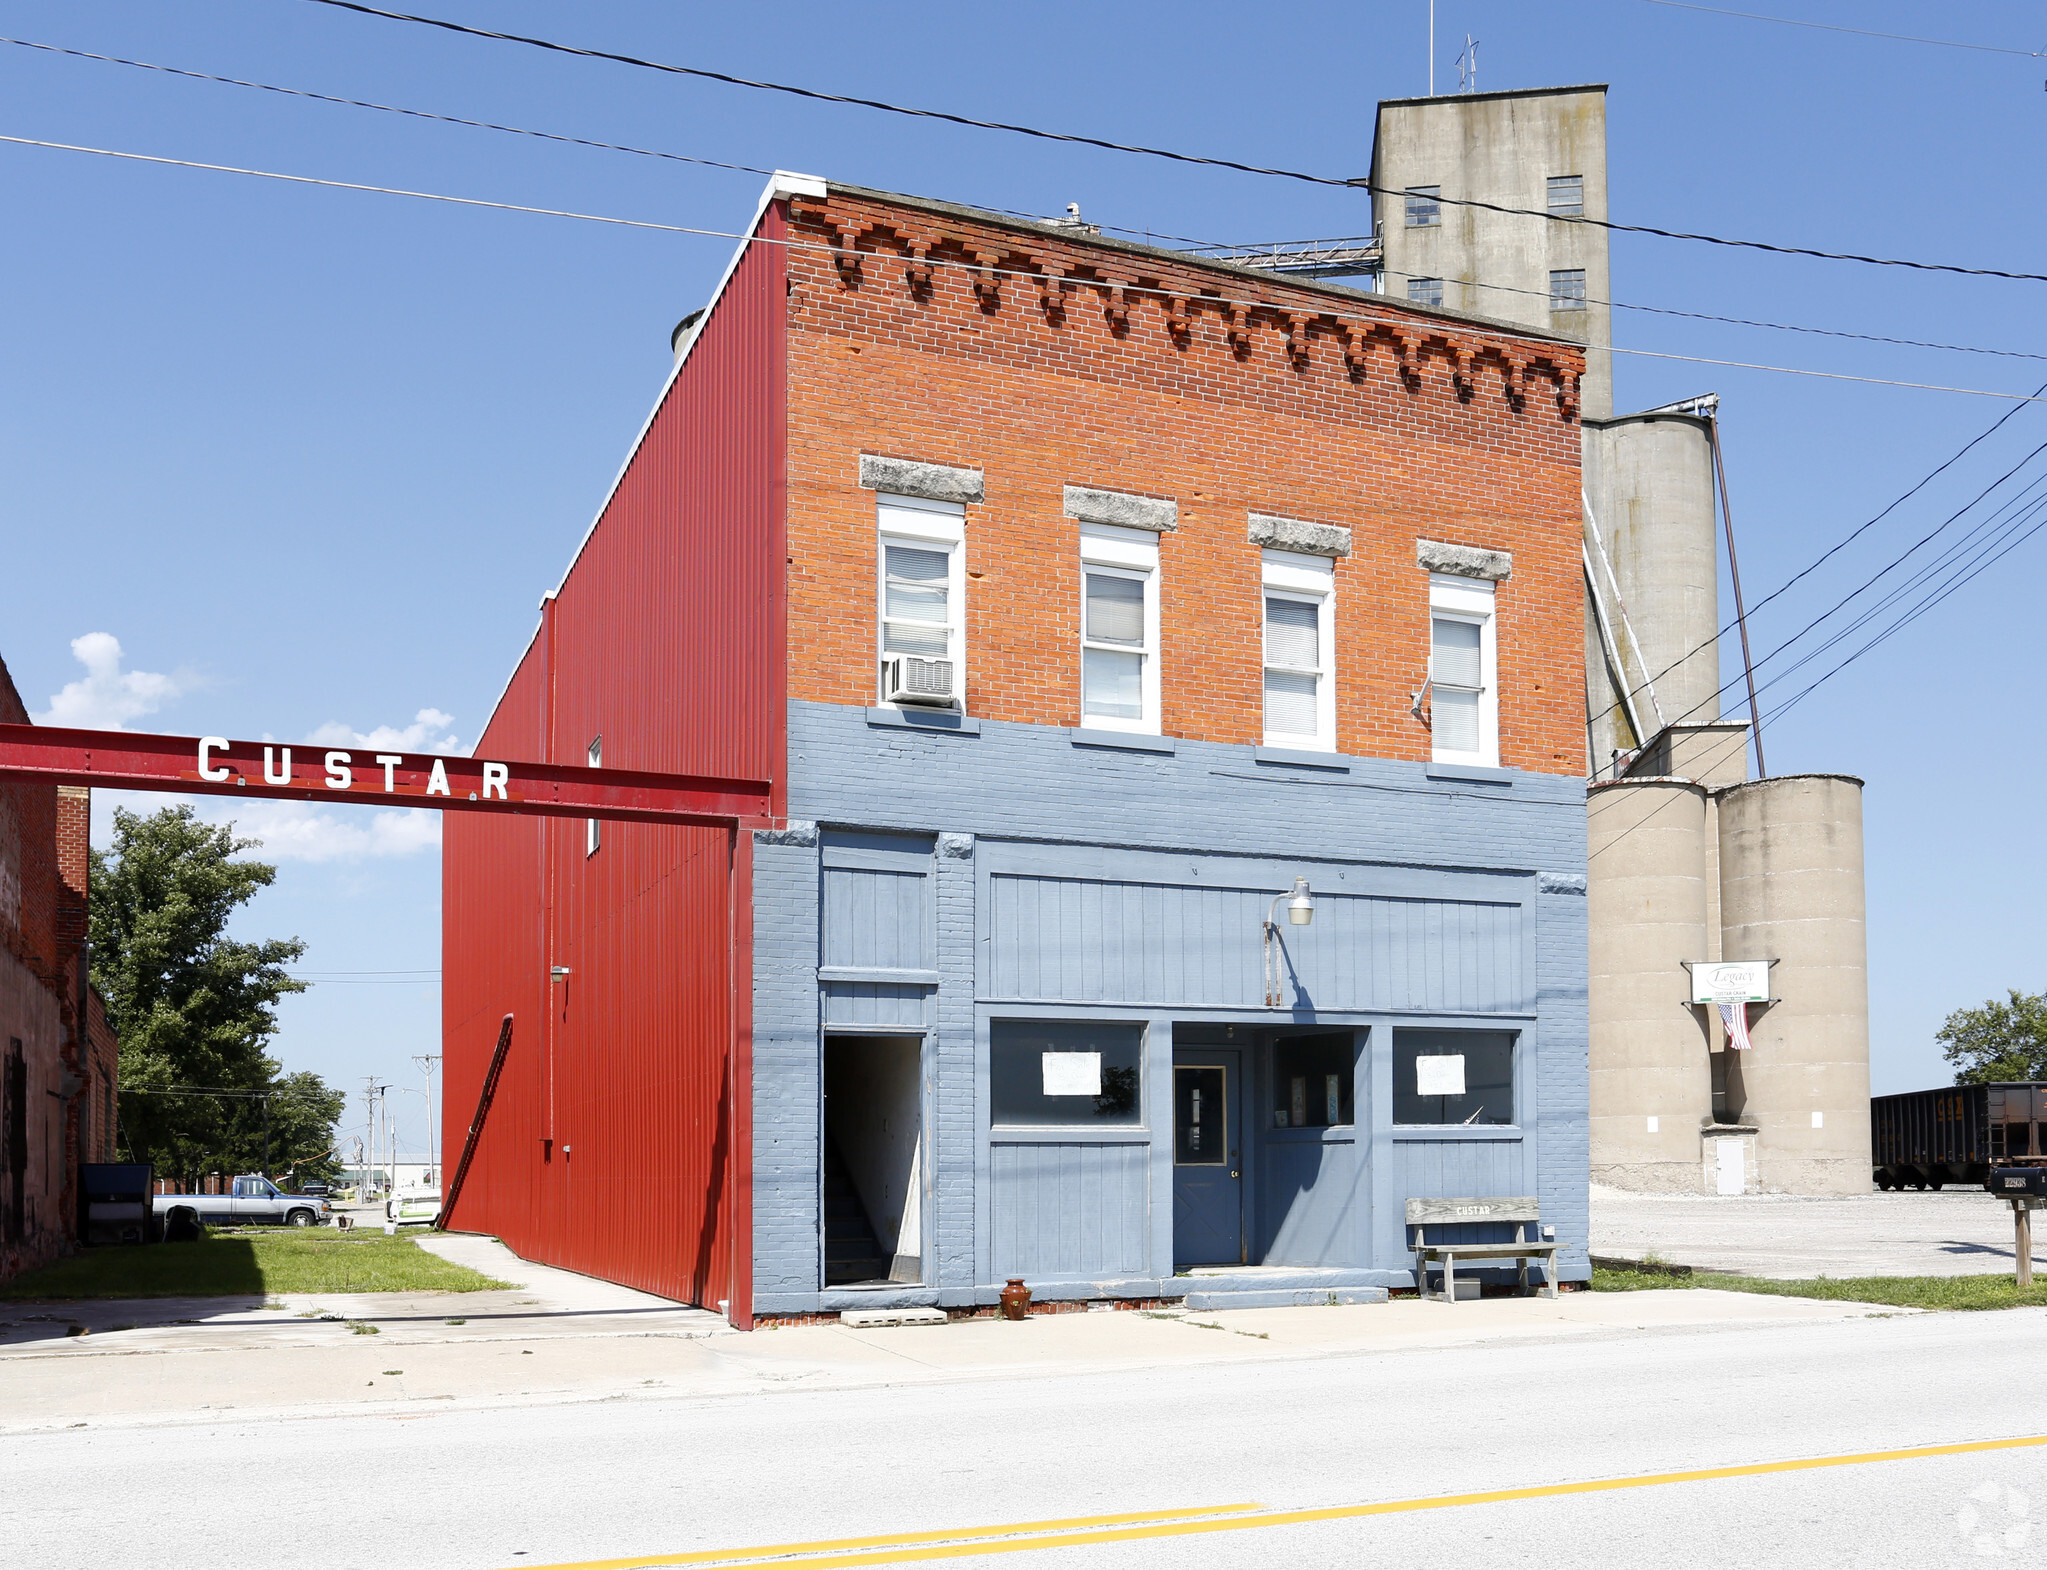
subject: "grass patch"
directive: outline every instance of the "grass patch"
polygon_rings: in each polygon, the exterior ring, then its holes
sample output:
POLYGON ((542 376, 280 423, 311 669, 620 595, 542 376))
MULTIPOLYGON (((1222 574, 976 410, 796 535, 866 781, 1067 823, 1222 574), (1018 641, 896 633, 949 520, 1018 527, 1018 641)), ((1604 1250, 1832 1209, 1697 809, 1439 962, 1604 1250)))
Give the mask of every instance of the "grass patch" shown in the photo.
POLYGON ((1835 1278, 1779 1280, 1699 1271, 1687 1276, 1645 1271, 1594 1267, 1591 1289, 1596 1292, 1708 1289, 1935 1310, 1976 1311, 2047 1305, 2047 1283, 2020 1290, 2014 1278, 1997 1275, 1835 1278))
POLYGON ((408 1237, 324 1229, 282 1229, 225 1237, 204 1236, 197 1242, 93 1248, 0 1285, 0 1301, 44 1301, 192 1296, 273 1296, 280 1293, 353 1293, 411 1291, 467 1292, 510 1289, 510 1285, 426 1252, 408 1237))

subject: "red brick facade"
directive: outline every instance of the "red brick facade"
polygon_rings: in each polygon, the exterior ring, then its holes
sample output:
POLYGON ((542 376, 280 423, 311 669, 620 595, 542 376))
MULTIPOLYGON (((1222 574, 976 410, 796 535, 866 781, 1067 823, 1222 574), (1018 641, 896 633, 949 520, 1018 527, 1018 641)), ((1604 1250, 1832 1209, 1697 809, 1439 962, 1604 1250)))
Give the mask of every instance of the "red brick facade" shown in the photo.
MULTIPOLYGON (((89 992, 90 1044, 81 1048, 77 1026, 88 881, 89 791, 25 783, 0 783, 0 1280, 49 1261, 76 1241, 78 1163, 112 1159, 118 1050, 97 995, 89 992)), ((27 723, 28 717, 4 666, 0 664, 0 722, 27 723)))
POLYGON ((1247 538, 1252 511, 1350 528, 1354 553, 1336 566, 1337 750, 1405 760, 1427 758, 1430 738, 1408 709, 1428 665, 1428 574, 1416 566, 1417 537, 1513 553, 1513 573, 1497 589, 1501 763, 1544 773, 1579 773, 1583 749, 1579 432, 1575 399, 1583 352, 1567 344, 1363 297, 963 212, 836 189, 829 199, 793 201, 788 267, 790 697, 845 705, 874 701, 876 527, 873 495, 855 484, 861 453, 983 469, 987 500, 967 509, 965 681, 969 712, 986 718, 1072 726, 1079 721, 1078 526, 1063 515, 1062 486, 1072 484, 1174 499, 1179 528, 1161 539, 1161 712, 1165 734, 1252 745, 1262 740, 1261 550, 1247 538))

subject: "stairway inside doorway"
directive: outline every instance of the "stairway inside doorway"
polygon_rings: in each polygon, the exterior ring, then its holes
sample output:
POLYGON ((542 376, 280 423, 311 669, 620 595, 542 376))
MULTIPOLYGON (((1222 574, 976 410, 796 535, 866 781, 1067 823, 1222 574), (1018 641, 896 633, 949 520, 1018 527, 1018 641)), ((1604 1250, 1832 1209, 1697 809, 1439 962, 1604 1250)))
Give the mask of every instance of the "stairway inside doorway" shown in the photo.
POLYGON ((886 1284, 891 1270, 845 1163, 835 1143, 827 1136, 824 1148, 824 1173, 825 1285, 830 1286, 852 1284, 886 1284))

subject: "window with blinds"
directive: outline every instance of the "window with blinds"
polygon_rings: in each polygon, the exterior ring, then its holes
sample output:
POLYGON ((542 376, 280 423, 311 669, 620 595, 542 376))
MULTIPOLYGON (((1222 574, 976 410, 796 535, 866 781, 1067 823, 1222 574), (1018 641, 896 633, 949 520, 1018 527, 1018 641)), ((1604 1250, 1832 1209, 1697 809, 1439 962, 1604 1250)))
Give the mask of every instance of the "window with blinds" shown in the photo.
POLYGON ((1084 718, 1141 722, 1145 720, 1145 662, 1150 654, 1147 637, 1146 584, 1144 576, 1090 568, 1084 574, 1082 706, 1084 718))
POLYGON ((1431 590, 1430 720, 1433 757, 1438 761, 1494 765, 1499 762, 1492 584, 1438 576, 1431 590))
POLYGON ((879 702, 893 706, 907 702, 965 710, 963 629, 965 510, 960 505, 883 493, 877 497, 878 546, 877 555, 878 658, 875 668, 879 702))
POLYGON ((1269 745, 1312 745, 1322 739, 1321 684, 1325 678, 1320 604, 1310 600, 1267 594, 1265 598, 1265 644, 1264 699, 1266 739, 1269 745))
POLYGON ((946 659, 951 657, 950 579, 950 551, 940 547, 890 543, 885 543, 883 653, 946 659))

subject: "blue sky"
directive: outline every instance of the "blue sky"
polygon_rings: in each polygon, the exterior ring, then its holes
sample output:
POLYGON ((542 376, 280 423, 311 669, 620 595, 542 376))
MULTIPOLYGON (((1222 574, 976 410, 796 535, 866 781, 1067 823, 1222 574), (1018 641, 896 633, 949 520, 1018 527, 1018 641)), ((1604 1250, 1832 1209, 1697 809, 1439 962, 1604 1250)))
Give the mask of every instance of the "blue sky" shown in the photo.
MULTIPOLYGON (((469 744, 662 381, 672 323, 702 301, 725 261, 726 242, 0 145, 8 314, 0 407, 0 649, 32 711, 146 728, 292 739, 406 733, 408 747, 469 744)), ((1438 86, 1452 87, 1464 33, 1481 38, 1482 89, 1607 81, 1615 219, 1880 255, 2039 270, 2045 61, 1773 25, 1640 0, 1572 0, 1544 7, 1440 0, 1438 86)), ((0 4, 7 36, 471 118, 1049 215, 1076 201, 1091 219, 1128 230, 1236 242, 1362 232, 1366 197, 800 101, 380 21, 297 0, 0 4)), ((1097 6, 1078 12, 910 5, 567 6, 434 0, 429 13, 743 75, 1337 175, 1366 171, 1374 100, 1426 89, 1426 3, 1097 6)), ((2047 540, 2031 542, 1810 696, 1765 733, 1773 772, 1846 771, 1866 776, 1874 1083, 1885 1092, 1944 1080, 1931 1035, 1948 1011, 2010 987, 2039 988, 2041 677, 2021 587, 2040 569, 2047 540)), ((750 214, 759 177, 292 99, 0 44, 0 134, 730 231, 750 214)), ((283 871, 243 928, 308 939, 307 971, 342 977, 287 1005, 278 1056, 343 1083, 422 1084, 411 1055, 437 1051, 438 991, 421 972, 438 965, 437 831, 431 820, 241 809, 283 871)), ((2011 407, 1981 398, 1624 355, 1616 371, 1620 409, 1718 390, 1750 599, 1774 589, 2011 407)), ((1860 267, 1622 235, 1614 244, 1614 296, 1624 302, 2039 355, 2047 285, 1860 267)), ((1616 341, 1633 348, 2008 393, 2047 382, 2047 361, 1912 349, 1618 311, 1616 341)), ((2027 406, 1969 458, 1756 618, 1757 651, 1771 649, 2047 437, 2047 408, 2027 406)), ((1775 15, 2047 50, 2037 9, 1771 1, 1775 15)), ((407 1144, 424 1139, 423 1097, 403 1096, 407 1144)))

